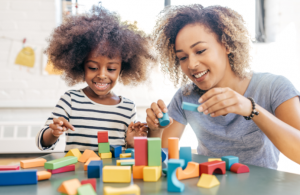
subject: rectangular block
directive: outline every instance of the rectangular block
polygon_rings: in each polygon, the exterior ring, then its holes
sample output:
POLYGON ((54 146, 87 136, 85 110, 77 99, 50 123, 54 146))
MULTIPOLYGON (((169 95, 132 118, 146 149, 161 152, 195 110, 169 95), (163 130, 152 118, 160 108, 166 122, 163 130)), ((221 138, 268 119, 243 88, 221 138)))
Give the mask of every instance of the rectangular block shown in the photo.
POLYGON ((46 171, 38 171, 37 173, 38 181, 50 179, 52 174, 50 172, 46 171))
POLYGON ((224 156, 220 158, 222 159, 220 160, 225 161, 226 165, 226 170, 230 170, 231 166, 235 163, 239 163, 239 158, 235 156, 224 156))
POLYGON ((134 137, 134 141, 135 161, 135 165, 138 166, 148 166, 148 150, 147 137, 134 137))
POLYGON ((148 166, 161 166, 161 139, 159 138, 148 138, 148 166))
POLYGON ((78 162, 78 161, 77 157, 73 156, 67 156, 69 157, 65 157, 58 159, 46 162, 44 165, 45 169, 52 169, 50 170, 56 169, 67 166, 68 165, 70 165, 78 162))
POLYGON ((143 169, 143 181, 150 182, 154 182, 159 181, 157 180, 161 177, 162 167, 160 166, 145 166, 143 169))
POLYGON ((97 134, 98 139, 98 143, 108 143, 109 142, 108 135, 108 131, 98 131, 97 134))
POLYGON ((134 148, 127 148, 125 151, 125 153, 130 153, 135 150, 134 149, 134 148))
POLYGON ((53 174, 56 174, 66 172, 75 171, 75 164, 70 164, 72 165, 69 165, 56 169, 53 170, 49 169, 47 171, 53 174))
POLYGON ((99 152, 99 156, 103 159, 112 158, 112 153, 110 152, 108 153, 102 153, 100 154, 99 152))
POLYGON ((80 162, 86 162, 89 158, 94 157, 98 157, 98 156, 93 150, 89 150, 87 148, 78 160, 80 162))
POLYGON ((120 158, 127 158, 131 157, 131 153, 122 153, 121 155, 120 153, 120 158))
POLYGON ((103 171, 103 182, 120 183, 130 183, 131 181, 131 167, 129 166, 104 166, 103 171))
POLYGON ((17 166, 11 165, 0 165, 0 171, 16 170, 19 170, 19 166, 15 165, 17 166))
POLYGON ((129 162, 131 161, 127 162, 121 162, 121 166, 133 166, 134 165, 134 161, 129 162))
POLYGON ((110 151, 110 146, 108 142, 106 143, 98 143, 98 153, 109 153, 110 151))
POLYGON ((102 174, 103 163, 101 159, 100 161, 91 161, 88 166, 87 170, 87 174, 88 178, 100 178, 102 174))
POLYGON ((96 191, 96 181, 98 181, 94 178, 91 179, 83 180, 81 182, 82 185, 90 183, 88 184, 91 184, 95 191, 96 191))
POLYGON ((137 166, 133 165, 132 169, 133 173, 133 178, 136 179, 143 179, 143 170, 145 166, 137 166))
POLYGON ((182 109, 190 111, 198 112, 198 107, 201 105, 195 104, 194 104, 186 102, 182 102, 182 109))
POLYGON ((190 163, 192 160, 192 152, 191 147, 180 147, 179 154, 179 158, 184 160, 184 166, 182 167, 183 171, 186 167, 189 161, 190 163))
POLYGON ((135 160, 133 159, 122 160, 124 159, 120 160, 116 160, 116 165, 119 166, 120 166, 122 162, 133 162, 134 164, 135 160))
POLYGON ((28 168, 39 167, 44 166, 45 162, 47 162, 47 160, 42 158, 40 158, 36 159, 24 160, 20 161, 20 164, 21 168, 26 169, 24 168, 28 168))
POLYGON ((88 159, 88 160, 84 165, 84 171, 87 171, 87 167, 90 162, 90 161, 95 160, 93 161, 101 160, 101 158, 99 157, 92 157, 88 159))
POLYGON ((37 184, 37 170, 18 170, 16 171, 1 171, 0 174, 0 186, 19 185, 37 184))
POLYGON ((208 162, 217 161, 222 161, 222 159, 220 158, 208 158, 208 162))
POLYGON ((112 154, 112 155, 114 158, 118 158, 122 152, 122 146, 116 145, 110 145, 110 150, 112 154))

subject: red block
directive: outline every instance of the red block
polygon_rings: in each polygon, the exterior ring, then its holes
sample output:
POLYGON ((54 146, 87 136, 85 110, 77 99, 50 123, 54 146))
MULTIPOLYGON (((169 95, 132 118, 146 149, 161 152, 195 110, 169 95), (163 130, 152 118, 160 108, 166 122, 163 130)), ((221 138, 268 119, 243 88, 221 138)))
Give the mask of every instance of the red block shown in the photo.
POLYGON ((5 165, 1 165, 0 167, 0 171, 14 170, 19 170, 19 166, 15 166, 5 165))
POLYGON ((134 148, 135 156, 134 154, 135 161, 135 165, 138 166, 148 166, 148 148, 147 137, 134 137, 134 148))
POLYGON ((70 165, 56 169, 52 170, 48 169, 47 171, 52 173, 53 174, 61 173, 64 172, 75 171, 75 164, 72 164, 70 165))
POLYGON ((214 173, 221 174, 225 174, 226 172, 226 165, 225 161, 212 161, 210 162, 200 163, 199 166, 199 176, 201 176, 203 172, 204 173, 212 175, 214 173))
POLYGON ((231 171, 238 174, 241 173, 246 173, 250 172, 249 167, 245 165, 239 163, 235 163, 231 166, 230 171, 231 171))
POLYGON ((92 185, 96 193, 96 179, 94 178, 91 179, 83 180, 81 182, 82 185, 87 184, 88 184, 88 183, 92 185))
POLYGON ((108 131, 98 131, 97 134, 98 139, 98 143, 108 143, 109 142, 108 139, 108 131))

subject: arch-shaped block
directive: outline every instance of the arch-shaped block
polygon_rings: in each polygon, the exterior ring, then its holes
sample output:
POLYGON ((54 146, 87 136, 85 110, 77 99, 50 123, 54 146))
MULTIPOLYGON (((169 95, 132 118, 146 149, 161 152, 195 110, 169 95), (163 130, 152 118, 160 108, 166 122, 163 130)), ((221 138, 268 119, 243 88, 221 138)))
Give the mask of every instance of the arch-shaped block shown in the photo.
POLYGON ((176 171, 176 175, 178 180, 188 179, 190 178, 199 177, 199 163, 192 162, 188 162, 188 164, 186 168, 187 169, 182 170, 182 168, 178 168, 176 171))
POLYGON ((179 182, 179 181, 176 176, 176 169, 184 166, 184 160, 180 159, 170 159, 168 162, 168 166, 167 173, 168 171, 167 184, 167 190, 170 192, 181 192, 183 191, 185 187, 183 183, 179 182))
POLYGON ((186 168, 188 164, 188 162, 191 162, 192 160, 192 152, 191 147, 180 147, 179 154, 179 158, 184 160, 185 162, 185 164, 182 169, 186 169, 186 168))
POLYGON ((200 176, 204 173, 212 175, 214 172, 218 174, 225 174, 226 172, 226 163, 223 161, 210 161, 212 162, 207 162, 199 164, 199 176, 200 176))
POLYGON ((116 195, 131 194, 140 195, 140 187, 139 189, 138 185, 134 184, 132 185, 131 185, 127 187, 119 188, 115 188, 108 186, 107 186, 103 188, 104 192, 104 195, 116 195))
POLYGON ((239 163, 235 163, 231 166, 230 171, 231 171, 238 174, 241 173, 246 173, 250 172, 249 167, 245 165, 239 163))

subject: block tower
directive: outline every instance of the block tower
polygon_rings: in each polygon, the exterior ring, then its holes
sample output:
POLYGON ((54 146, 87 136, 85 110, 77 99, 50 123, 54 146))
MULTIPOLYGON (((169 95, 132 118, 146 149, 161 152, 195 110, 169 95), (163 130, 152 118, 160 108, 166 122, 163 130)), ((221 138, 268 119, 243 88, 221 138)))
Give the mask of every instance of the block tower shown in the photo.
POLYGON ((112 158, 112 153, 110 151, 110 145, 108 139, 108 131, 98 131, 97 135, 98 139, 98 153, 101 158, 112 158))

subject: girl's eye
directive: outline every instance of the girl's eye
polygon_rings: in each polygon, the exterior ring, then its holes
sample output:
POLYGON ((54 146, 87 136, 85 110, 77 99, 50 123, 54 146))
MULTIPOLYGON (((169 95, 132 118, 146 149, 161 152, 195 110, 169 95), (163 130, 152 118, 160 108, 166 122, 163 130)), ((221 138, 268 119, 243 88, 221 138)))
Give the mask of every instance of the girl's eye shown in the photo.
POLYGON ((117 69, 108 69, 108 71, 115 71, 117 69))
POLYGON ((206 49, 200 51, 198 51, 197 54, 199 54, 203 53, 206 49))
POLYGON ((95 71, 93 70, 97 70, 97 68, 95 68, 89 67, 89 69, 95 71))

